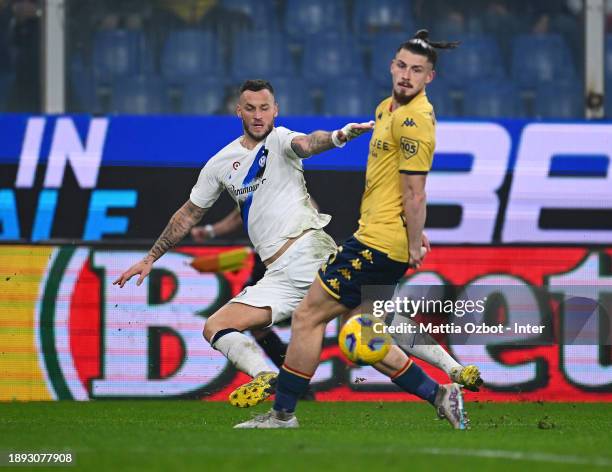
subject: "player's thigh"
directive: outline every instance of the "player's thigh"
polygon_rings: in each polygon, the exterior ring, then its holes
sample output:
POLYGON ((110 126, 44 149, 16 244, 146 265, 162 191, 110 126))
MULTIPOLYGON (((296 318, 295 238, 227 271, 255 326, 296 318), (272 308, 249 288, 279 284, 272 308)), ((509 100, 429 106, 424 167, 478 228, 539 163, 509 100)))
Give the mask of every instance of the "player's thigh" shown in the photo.
POLYGON ((347 307, 341 304, 324 289, 319 281, 315 279, 304 298, 298 305, 294 313, 292 323, 292 330, 297 329, 309 329, 327 323, 336 317, 350 311, 347 307))
POLYGON ((263 327, 270 325, 272 317, 272 312, 270 307, 263 306, 259 307, 249 305, 237 302, 233 302, 225 305, 207 319, 204 329, 204 335, 209 341, 215 333, 224 329, 235 329, 239 331, 263 327))
POLYGON ((240 303, 255 307, 267 307, 270 311, 270 317, 268 322, 265 326, 277 323, 291 317, 295 309, 306 293, 306 288, 295 287, 290 278, 286 267, 269 269, 263 279, 253 286, 248 287, 230 301, 230 303, 240 303))
POLYGON ((343 314, 340 321, 341 323, 340 327, 344 325, 350 318, 362 312, 361 307, 362 306, 360 306, 350 310, 343 314))

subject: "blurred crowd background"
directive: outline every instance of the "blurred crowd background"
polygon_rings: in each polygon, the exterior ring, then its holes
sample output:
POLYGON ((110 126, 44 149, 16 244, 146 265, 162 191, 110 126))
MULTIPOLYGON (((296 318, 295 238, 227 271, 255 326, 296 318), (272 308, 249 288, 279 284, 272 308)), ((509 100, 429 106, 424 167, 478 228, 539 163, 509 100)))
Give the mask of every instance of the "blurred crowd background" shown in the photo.
MULTIPOLYGON (((66 0, 66 42, 67 112, 150 114, 233 114, 237 87, 245 78, 266 78, 274 84, 283 115, 371 115, 376 104, 390 93, 389 62, 398 46, 418 29, 428 28, 434 40, 461 40, 463 45, 455 51, 441 53, 436 81, 427 89, 439 117, 509 117, 575 119, 584 118, 584 33, 582 0, 85 0, 66 0)), ((41 112, 41 6, 37 0, 0 0, 0 111, 41 112)), ((606 89, 612 91, 612 0, 606 0, 606 89)), ((606 117, 612 117, 612 93, 606 99, 606 117)))

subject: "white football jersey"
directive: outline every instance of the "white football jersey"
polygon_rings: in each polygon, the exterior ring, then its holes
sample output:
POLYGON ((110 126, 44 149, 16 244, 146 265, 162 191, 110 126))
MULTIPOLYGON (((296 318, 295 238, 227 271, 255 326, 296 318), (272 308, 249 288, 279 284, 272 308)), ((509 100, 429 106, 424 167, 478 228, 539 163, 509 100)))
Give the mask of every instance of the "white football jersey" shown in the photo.
POLYGON ((298 236, 307 229, 320 229, 326 226, 332 218, 328 215, 320 214, 311 203, 304 179, 302 161, 291 148, 291 139, 302 134, 280 127, 275 127, 264 141, 250 151, 242 146, 239 138, 230 143, 210 159, 201 170, 197 182, 190 193, 190 200, 196 205, 202 208, 210 208, 225 188, 240 208, 244 226, 255 249, 263 261, 277 252, 287 239, 298 236))

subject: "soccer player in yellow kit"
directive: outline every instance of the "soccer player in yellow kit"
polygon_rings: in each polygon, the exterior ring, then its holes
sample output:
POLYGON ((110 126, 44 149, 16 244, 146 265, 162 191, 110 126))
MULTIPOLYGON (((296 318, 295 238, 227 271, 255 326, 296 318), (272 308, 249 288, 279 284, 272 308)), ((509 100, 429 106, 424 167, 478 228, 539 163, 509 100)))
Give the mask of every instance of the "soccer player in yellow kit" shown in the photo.
MULTIPOLYGON (((239 428, 294 428, 299 425, 294 413, 299 396, 307 388, 319 362, 325 325, 335 317, 346 314, 361 304, 361 286, 366 285, 395 285, 410 267, 419 268, 425 253, 421 248, 430 246, 423 232, 426 214, 425 182, 432 163, 435 145, 435 115, 425 93, 425 86, 433 80, 438 48, 454 48, 458 43, 433 43, 428 40, 428 31, 422 30, 399 47, 390 67, 393 84, 392 96, 380 103, 376 110, 376 121, 369 152, 359 228, 319 270, 318 277, 294 313, 292 321, 292 335, 284 365, 280 370, 276 387, 276 398, 272 411, 235 426, 239 428)), ((391 378, 393 382, 405 391, 428 401, 457 429, 466 429, 468 425, 460 387, 455 383, 440 386, 432 379, 397 346, 392 346, 387 357, 373 367, 391 378)), ((480 380, 476 367, 473 375, 480 380)))

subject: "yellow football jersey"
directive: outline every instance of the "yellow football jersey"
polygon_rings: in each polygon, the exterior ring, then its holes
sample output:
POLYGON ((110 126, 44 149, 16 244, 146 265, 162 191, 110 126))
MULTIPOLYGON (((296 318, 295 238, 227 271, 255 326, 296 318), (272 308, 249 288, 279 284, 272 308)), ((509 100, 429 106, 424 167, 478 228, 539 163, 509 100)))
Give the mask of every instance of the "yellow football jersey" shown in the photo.
POLYGON ((431 169, 435 144, 435 116, 424 90, 408 103, 397 108, 393 112, 390 110, 392 97, 383 100, 376 109, 376 124, 371 138, 367 165, 365 190, 362 199, 359 224, 355 237, 364 244, 387 254, 391 259, 401 262, 407 262, 409 258, 408 249, 408 237, 403 218, 402 193, 400 183, 400 173, 426 173, 431 169))

